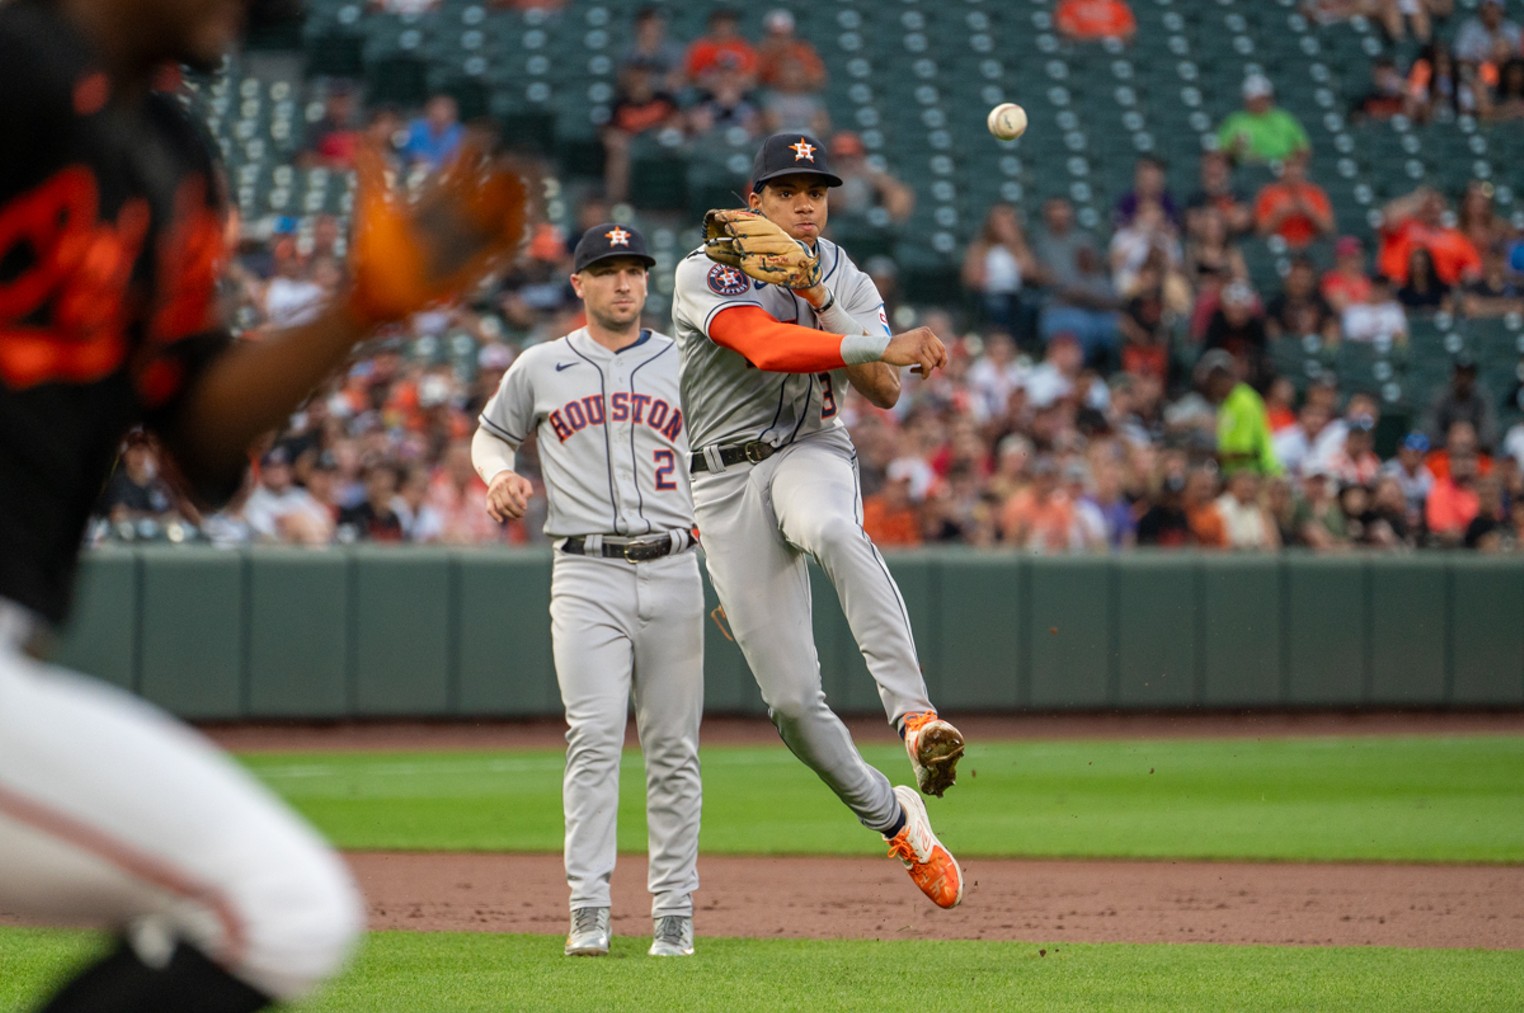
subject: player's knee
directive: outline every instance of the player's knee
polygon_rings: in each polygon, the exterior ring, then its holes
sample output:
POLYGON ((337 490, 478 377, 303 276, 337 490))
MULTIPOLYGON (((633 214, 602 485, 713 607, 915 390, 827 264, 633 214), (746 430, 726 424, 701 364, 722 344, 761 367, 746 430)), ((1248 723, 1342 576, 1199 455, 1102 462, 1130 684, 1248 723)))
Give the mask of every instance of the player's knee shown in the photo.
POLYGON ((602 764, 617 763, 622 751, 624 736, 624 722, 622 714, 620 720, 596 722, 588 721, 572 721, 567 736, 568 747, 567 754, 568 762, 598 765, 602 764))
POLYGON ((800 526, 794 537, 798 544, 807 551, 817 556, 828 555, 836 548, 861 540, 864 534, 853 516, 836 511, 825 511, 810 515, 800 526))
POLYGON ((772 695, 767 701, 772 722, 782 731, 805 723, 824 709, 824 694, 817 687, 801 687, 772 695))
POLYGON ((363 900, 347 868, 335 853, 315 843, 305 854, 287 854, 276 859, 268 875, 242 886, 235 902, 239 908, 241 938, 232 941, 228 953, 233 972, 277 999, 288 1002, 306 995, 343 969, 365 927, 366 913, 363 900))

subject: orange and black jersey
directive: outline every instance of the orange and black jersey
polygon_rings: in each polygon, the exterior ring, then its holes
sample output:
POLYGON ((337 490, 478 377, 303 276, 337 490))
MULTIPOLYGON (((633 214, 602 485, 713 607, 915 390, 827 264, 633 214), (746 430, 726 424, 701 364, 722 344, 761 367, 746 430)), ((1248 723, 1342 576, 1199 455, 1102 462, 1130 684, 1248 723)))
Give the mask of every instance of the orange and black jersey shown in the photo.
POLYGON ((58 623, 66 614, 83 530, 126 430, 139 423, 161 430, 171 426, 188 383, 231 339, 216 317, 215 293, 224 255, 222 202, 210 146, 174 97, 116 95, 83 38, 46 1, 16 0, 0 5, 0 64, 7 80, 0 90, 0 136, 8 152, 0 161, 0 594, 58 623))

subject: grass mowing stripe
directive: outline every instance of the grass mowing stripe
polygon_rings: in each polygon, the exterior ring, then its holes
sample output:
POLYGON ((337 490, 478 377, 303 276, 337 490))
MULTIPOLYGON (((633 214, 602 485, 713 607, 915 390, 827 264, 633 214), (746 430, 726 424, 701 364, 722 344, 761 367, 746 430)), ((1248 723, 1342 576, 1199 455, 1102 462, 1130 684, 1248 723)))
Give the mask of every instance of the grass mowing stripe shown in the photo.
MULTIPOLYGON (((961 768, 960 783, 944 800, 929 803, 940 837, 961 856, 986 856, 1499 862, 1524 862, 1524 736, 1465 736, 972 743, 961 768)), ((243 760, 344 848, 558 851, 562 844, 559 750, 513 752, 261 754, 243 760)), ((701 846, 706 853, 868 854, 878 848, 812 774, 780 746, 704 747, 705 806, 701 846)), ((628 852, 645 849, 640 753, 629 751, 621 768, 620 847, 628 852)), ((909 780, 908 764, 898 746, 874 744, 863 749, 869 760, 899 781, 909 780)))
MULTIPOLYGON (((1524 951, 1373 949, 934 941, 905 942, 701 939, 694 958, 658 960, 644 956, 645 939, 616 937, 613 956, 600 960, 563 958, 555 936, 387 933, 370 935, 353 967, 315 999, 288 1008, 303 1013, 470 1013, 474 1011, 624 1009, 736 1010, 902 1009, 989 1010, 1329 1009, 1350 1010, 1512 1010, 1524 999, 1524 951)), ((79 934, 0 929, 0 1009, 21 1008, 93 945, 79 934)))

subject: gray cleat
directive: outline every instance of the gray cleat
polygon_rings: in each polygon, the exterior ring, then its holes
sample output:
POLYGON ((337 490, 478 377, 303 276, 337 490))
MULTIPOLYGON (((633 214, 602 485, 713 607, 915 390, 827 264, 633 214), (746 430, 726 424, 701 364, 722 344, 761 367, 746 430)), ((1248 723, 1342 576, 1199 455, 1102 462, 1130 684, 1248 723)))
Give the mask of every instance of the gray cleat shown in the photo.
POLYGON ((572 910, 571 923, 564 951, 566 956, 607 956, 610 949, 610 909, 606 907, 586 907, 572 910))
POLYGON ((691 956, 694 952, 694 941, 693 922, 690 916, 670 915, 655 918, 653 924, 653 941, 648 953, 652 956, 691 956))

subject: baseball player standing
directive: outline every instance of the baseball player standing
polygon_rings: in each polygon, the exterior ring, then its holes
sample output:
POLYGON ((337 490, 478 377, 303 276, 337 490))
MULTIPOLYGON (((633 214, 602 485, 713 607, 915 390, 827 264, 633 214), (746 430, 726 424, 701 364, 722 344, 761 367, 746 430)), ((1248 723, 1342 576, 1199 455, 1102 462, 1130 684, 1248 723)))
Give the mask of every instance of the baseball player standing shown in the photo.
POLYGON ((516 448, 536 432, 548 498, 546 532, 556 544, 550 607, 555 665, 569 729, 563 791, 566 867, 572 913, 566 955, 607 955, 610 944, 610 878, 615 865, 619 766, 632 688, 646 771, 649 864, 648 885, 653 897, 653 956, 679 956, 693 953, 692 895, 699 885, 696 868, 701 799, 698 740, 702 706, 703 597, 694 547, 692 498, 687 470, 689 447, 679 395, 679 352, 672 338, 640 327, 652 258, 640 233, 626 225, 607 223, 588 229, 575 248, 571 283, 586 307, 587 327, 529 349, 514 361, 482 413, 472 449, 475 467, 488 484, 487 509, 498 521, 523 517, 532 486, 514 470, 516 448))
POLYGON ((705 221, 711 240, 680 262, 676 275, 673 322, 682 353, 682 401, 690 425, 694 498, 709 574, 783 742, 830 786, 865 826, 882 833, 917 885, 940 907, 953 907, 962 900, 962 870, 933 834, 924 804, 913 789, 895 786, 863 760, 841 720, 827 707, 814 643, 800 632, 812 629, 806 557, 815 558, 834 586, 891 721, 903 737, 921 791, 940 796, 953 781, 964 738, 937 716, 928 699, 903 599, 876 548, 862 529, 856 454, 837 409, 846 382, 882 408, 897 403, 900 366, 928 372, 947 363, 944 344, 926 327, 891 336, 880 296, 869 277, 821 233, 827 222, 827 190, 842 183, 827 166, 825 149, 810 135, 786 133, 767 137, 754 160, 749 211, 712 211, 705 221))
POLYGON ((201 499, 226 498, 237 489, 255 437, 273 428, 383 320, 399 319, 472 281, 519 243, 524 217, 523 184, 486 161, 462 161, 452 182, 437 181, 415 211, 367 182, 361 196, 355 245, 382 256, 356 262, 352 287, 312 322, 237 345, 215 314, 226 212, 213 151, 173 96, 151 91, 151 81, 167 63, 214 70, 248 19, 272 6, 247 0, 13 0, 0 4, 0 132, 9 147, 0 167, 0 583, 0 910, 54 920, 106 922, 121 942, 74 976, 47 1002, 46 1011, 249 1011, 304 996, 343 965, 364 924, 364 909, 345 866, 305 823, 200 736, 133 696, 38 660, 38 641, 68 616, 82 533, 125 431, 142 423, 159 438, 201 499), (406 266, 405 282, 386 276, 388 257, 406 266))

